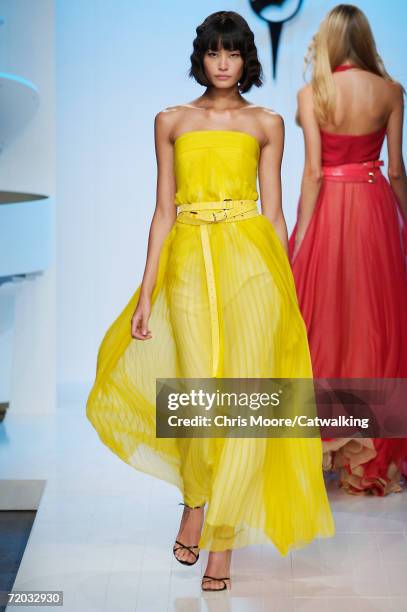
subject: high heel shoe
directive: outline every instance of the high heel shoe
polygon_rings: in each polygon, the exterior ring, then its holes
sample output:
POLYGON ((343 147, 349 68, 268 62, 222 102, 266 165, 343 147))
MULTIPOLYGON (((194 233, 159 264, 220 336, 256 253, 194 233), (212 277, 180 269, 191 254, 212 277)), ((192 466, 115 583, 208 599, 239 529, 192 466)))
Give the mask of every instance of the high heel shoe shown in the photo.
MULTIPOLYGON (((176 540, 173 548, 173 552, 174 556, 179 563, 190 566, 194 565, 198 561, 199 557, 199 553, 200 552, 196 553, 191 549, 200 547, 197 545, 192 545, 188 546, 179 541, 180 540, 176 540), (182 549, 186 549, 195 556, 195 560, 192 562, 177 558, 176 552, 182 549), (175 546, 177 543, 179 546, 175 546)), ((177 505, 184 505, 190 509, 194 509, 204 507, 205 503, 201 506, 191 507, 186 504, 181 502, 177 505)), ((180 531, 182 526, 182 520, 181 522, 180 531)))
POLYGON ((227 587, 226 580, 231 580, 230 577, 215 577, 207 575, 204 575, 202 578, 201 587, 203 592, 212 591, 220 591, 227 590, 227 587), (210 580, 222 581, 224 586, 221 588, 203 588, 203 585, 207 582, 212 581, 210 580), (203 580, 206 578, 208 580, 203 580))

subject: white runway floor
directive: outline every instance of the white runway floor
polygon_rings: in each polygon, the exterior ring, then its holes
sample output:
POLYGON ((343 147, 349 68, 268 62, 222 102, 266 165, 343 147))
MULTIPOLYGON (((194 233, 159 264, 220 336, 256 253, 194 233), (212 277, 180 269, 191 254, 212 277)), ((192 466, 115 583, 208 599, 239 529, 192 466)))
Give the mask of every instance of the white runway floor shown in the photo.
POLYGON ((220 593, 201 593, 200 578, 206 567, 207 552, 201 551, 199 562, 193 568, 181 565, 173 558, 172 549, 183 508, 177 504, 182 500, 176 488, 132 469, 103 445, 85 416, 84 405, 66 405, 53 416, 13 415, 11 408, 0 428, 0 479, 45 479, 46 484, 26 550, 14 586, 14 590, 64 590, 64 607, 10 607, 6 610, 58 609, 67 612, 253 612, 268 611, 285 612, 304 611, 321 612, 403 612, 407 610, 407 491, 384 498, 349 496, 338 490, 336 482, 331 480, 328 486, 338 532, 334 538, 316 541, 301 551, 282 558, 272 545, 236 550, 232 558, 232 591, 220 593))

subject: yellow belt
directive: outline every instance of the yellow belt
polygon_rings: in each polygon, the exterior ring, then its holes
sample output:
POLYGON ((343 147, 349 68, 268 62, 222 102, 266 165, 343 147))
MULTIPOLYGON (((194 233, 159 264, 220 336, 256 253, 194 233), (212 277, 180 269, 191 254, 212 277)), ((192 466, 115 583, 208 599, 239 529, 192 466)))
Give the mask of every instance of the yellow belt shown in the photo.
POLYGON ((255 216, 259 214, 256 200, 238 200, 226 199, 221 201, 203 202, 198 202, 181 204, 177 206, 179 213, 177 217, 177 221, 182 223, 195 224, 219 222, 237 221, 255 216))
POLYGON ((223 347, 220 339, 218 298, 216 288, 214 264, 212 256, 210 235, 208 228, 209 223, 237 221, 253 217, 260 214, 258 210, 256 200, 238 200, 226 199, 222 201, 186 203, 178 205, 179 214, 177 216, 177 222, 195 225, 201 225, 199 229, 204 258, 205 272, 207 284, 211 330, 212 348, 211 377, 223 377, 223 347))

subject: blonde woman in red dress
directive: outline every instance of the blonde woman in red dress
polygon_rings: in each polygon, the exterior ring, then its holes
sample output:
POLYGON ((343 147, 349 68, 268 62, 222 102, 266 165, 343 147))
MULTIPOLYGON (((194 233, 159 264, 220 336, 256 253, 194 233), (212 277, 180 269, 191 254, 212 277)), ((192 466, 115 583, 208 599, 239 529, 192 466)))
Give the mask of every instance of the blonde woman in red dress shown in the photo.
MULTIPOLYGON (((402 153, 403 87, 389 76, 377 51, 368 20, 357 7, 342 4, 333 8, 323 21, 310 46, 306 64, 312 63, 312 81, 299 91, 297 119, 303 130, 305 145, 305 163, 296 223, 289 241, 290 255, 301 310, 307 327, 315 378, 407 378, 407 231, 407 182, 402 153), (380 151, 387 136, 389 183, 381 171, 380 151)), ((407 456, 407 438, 360 438, 356 439, 324 439, 324 468, 341 470, 340 484, 349 494, 370 493, 381 495, 400 490, 400 483, 407 456)))

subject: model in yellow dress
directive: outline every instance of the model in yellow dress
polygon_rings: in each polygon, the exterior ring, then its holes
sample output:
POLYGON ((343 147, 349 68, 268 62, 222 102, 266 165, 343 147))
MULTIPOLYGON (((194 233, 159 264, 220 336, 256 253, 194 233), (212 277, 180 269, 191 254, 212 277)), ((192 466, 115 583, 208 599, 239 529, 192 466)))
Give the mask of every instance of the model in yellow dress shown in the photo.
POLYGON ((285 251, 270 221, 258 211, 256 184, 260 145, 252 135, 240 131, 202 130, 183 133, 175 142, 176 203, 180 212, 162 247, 156 283, 151 299, 151 315, 149 323, 154 335, 145 343, 131 337, 130 321, 138 301, 140 286, 108 330, 99 349, 96 380, 87 401, 87 415, 104 443, 131 466, 175 485, 186 503, 193 507, 208 503, 199 547, 213 551, 229 549, 272 541, 284 556, 290 548, 303 546, 317 536, 330 536, 335 532, 322 474, 321 439, 273 438, 203 438, 181 439, 155 438, 155 406, 156 378, 208 377, 313 377, 305 325, 299 310, 291 268, 285 251))

